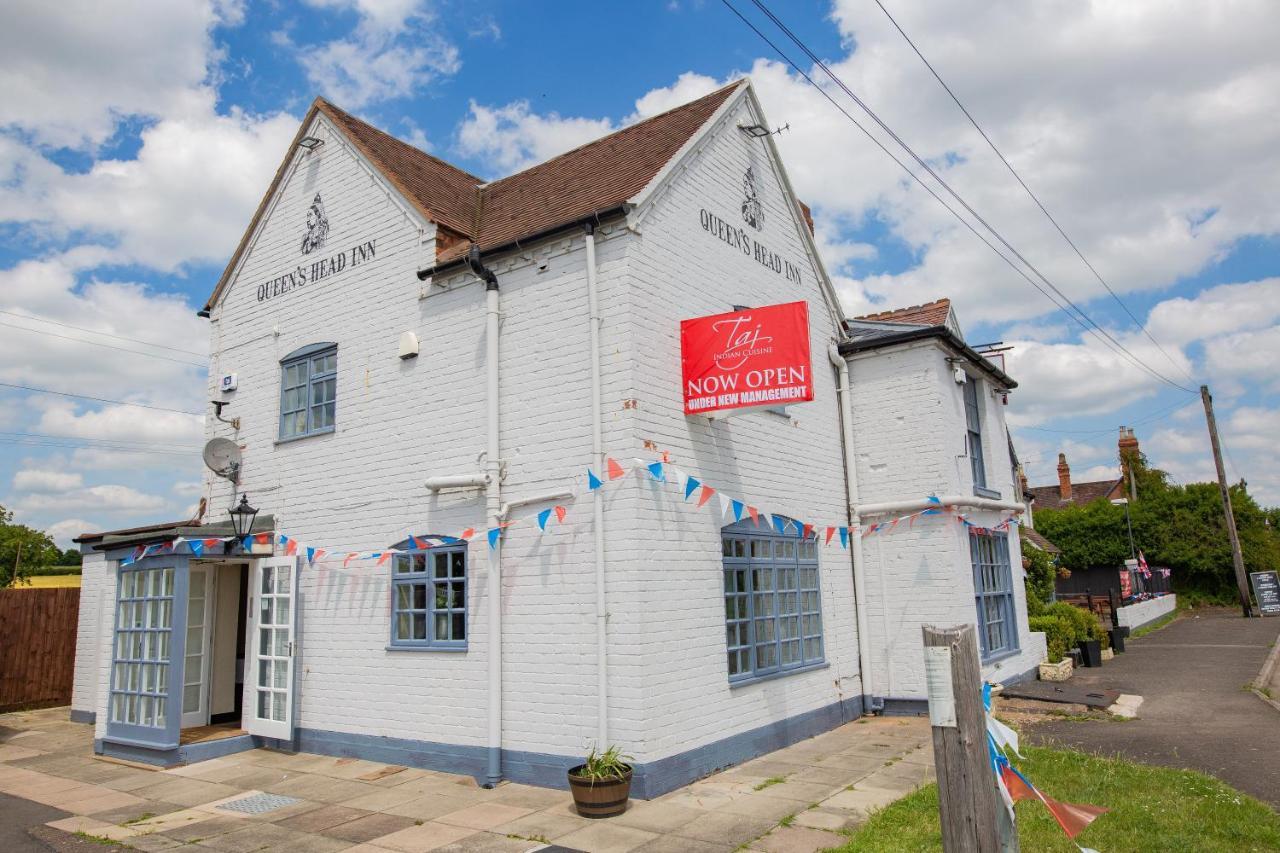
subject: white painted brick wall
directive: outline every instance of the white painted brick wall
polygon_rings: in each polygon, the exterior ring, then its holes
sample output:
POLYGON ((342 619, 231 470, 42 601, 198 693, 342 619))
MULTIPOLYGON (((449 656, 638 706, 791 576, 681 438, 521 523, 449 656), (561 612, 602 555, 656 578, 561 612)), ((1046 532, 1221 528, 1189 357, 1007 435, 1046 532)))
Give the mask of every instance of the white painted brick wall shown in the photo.
POLYGON ((109 644, 109 632, 112 622, 111 615, 102 607, 102 589, 115 580, 101 551, 83 554, 82 563, 81 585, 71 707, 74 711, 95 712, 98 704, 99 659, 104 650, 104 644, 109 644))

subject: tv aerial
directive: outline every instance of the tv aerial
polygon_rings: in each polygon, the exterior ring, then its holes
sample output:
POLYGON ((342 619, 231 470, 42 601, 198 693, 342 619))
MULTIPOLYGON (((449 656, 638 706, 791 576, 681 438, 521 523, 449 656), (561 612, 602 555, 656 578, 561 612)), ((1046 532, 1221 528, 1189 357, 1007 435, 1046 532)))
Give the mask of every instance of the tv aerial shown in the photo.
POLYGON ((217 475, 233 483, 237 483, 241 466, 241 452, 239 446, 228 438, 216 437, 207 442, 202 452, 203 460, 207 467, 217 475))

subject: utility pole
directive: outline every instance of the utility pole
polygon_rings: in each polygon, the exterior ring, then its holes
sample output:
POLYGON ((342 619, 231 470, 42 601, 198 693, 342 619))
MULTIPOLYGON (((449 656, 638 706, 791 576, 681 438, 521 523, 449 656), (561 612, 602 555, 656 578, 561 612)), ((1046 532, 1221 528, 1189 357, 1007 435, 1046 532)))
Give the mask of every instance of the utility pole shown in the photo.
POLYGON ((1252 614, 1251 604, 1245 568, 1241 551, 1228 488, 1211 396, 1207 385, 1202 385, 1200 390, 1206 416, 1225 516, 1227 530, 1232 552, 1232 557, 1243 616, 1248 619, 1252 614))

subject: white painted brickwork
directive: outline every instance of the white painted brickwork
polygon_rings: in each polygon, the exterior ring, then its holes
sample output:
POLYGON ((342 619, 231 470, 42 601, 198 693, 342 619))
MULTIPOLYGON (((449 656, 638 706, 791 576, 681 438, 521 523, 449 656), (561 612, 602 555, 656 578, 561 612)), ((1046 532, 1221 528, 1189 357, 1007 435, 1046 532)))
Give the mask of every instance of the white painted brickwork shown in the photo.
MULTIPOLYGON (((954 382, 947 351, 933 340, 859 353, 850 359, 855 440, 861 503, 874 503, 918 499, 930 494, 972 494, 971 462, 965 453, 965 423, 962 386, 954 382)), ((977 621, 968 534, 952 517, 921 517, 913 525, 864 539, 869 624, 875 692, 896 699, 925 697, 921 627, 926 624, 949 625, 977 621)), ((1026 673, 1044 658, 1044 636, 1028 632, 1019 540, 1015 530, 1008 536, 1020 652, 983 667, 984 677, 996 682, 1026 673)), ((1012 473, 1006 438, 1004 407, 990 392, 991 384, 984 378, 982 388, 982 431, 988 486, 1007 500, 1013 493, 1012 473)), ((1003 513, 966 511, 973 523, 993 526, 1004 517, 1003 513)))
POLYGON ((98 663, 104 635, 112 620, 110 614, 103 610, 102 589, 114 579, 101 552, 91 552, 83 556, 71 708, 75 711, 91 713, 97 709, 99 672, 98 663))

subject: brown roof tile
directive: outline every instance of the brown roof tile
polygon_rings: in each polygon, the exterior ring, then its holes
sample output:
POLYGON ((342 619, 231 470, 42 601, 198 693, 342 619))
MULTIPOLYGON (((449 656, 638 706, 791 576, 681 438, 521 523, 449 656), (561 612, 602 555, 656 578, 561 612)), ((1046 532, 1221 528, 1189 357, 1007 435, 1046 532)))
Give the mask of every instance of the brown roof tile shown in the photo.
POLYGON ((882 322, 890 322, 929 326, 939 326, 946 325, 951 309, 951 304, 949 298, 943 298, 928 303, 856 317, 853 319, 860 320, 882 322))
POLYGON ((1061 549, 1037 531, 1032 528, 1020 525, 1019 530, 1022 536, 1028 543, 1041 550, 1051 554, 1062 554, 1061 549))
POLYGON ((1082 506, 1100 498, 1108 498, 1116 488, 1123 486, 1123 480, 1118 478, 1113 480, 1081 483, 1071 483, 1072 498, 1069 502, 1061 500, 1059 484, 1029 487, 1029 492, 1034 498, 1034 509, 1054 509, 1070 506, 1082 506))
MULTIPOLYGON (((640 122, 513 175, 483 186, 479 191, 478 220, 472 239, 485 251, 618 206, 642 190, 739 86, 737 82, 696 100, 640 122)), ((438 255, 437 263, 447 263, 463 256, 469 247, 461 243, 438 255)))

